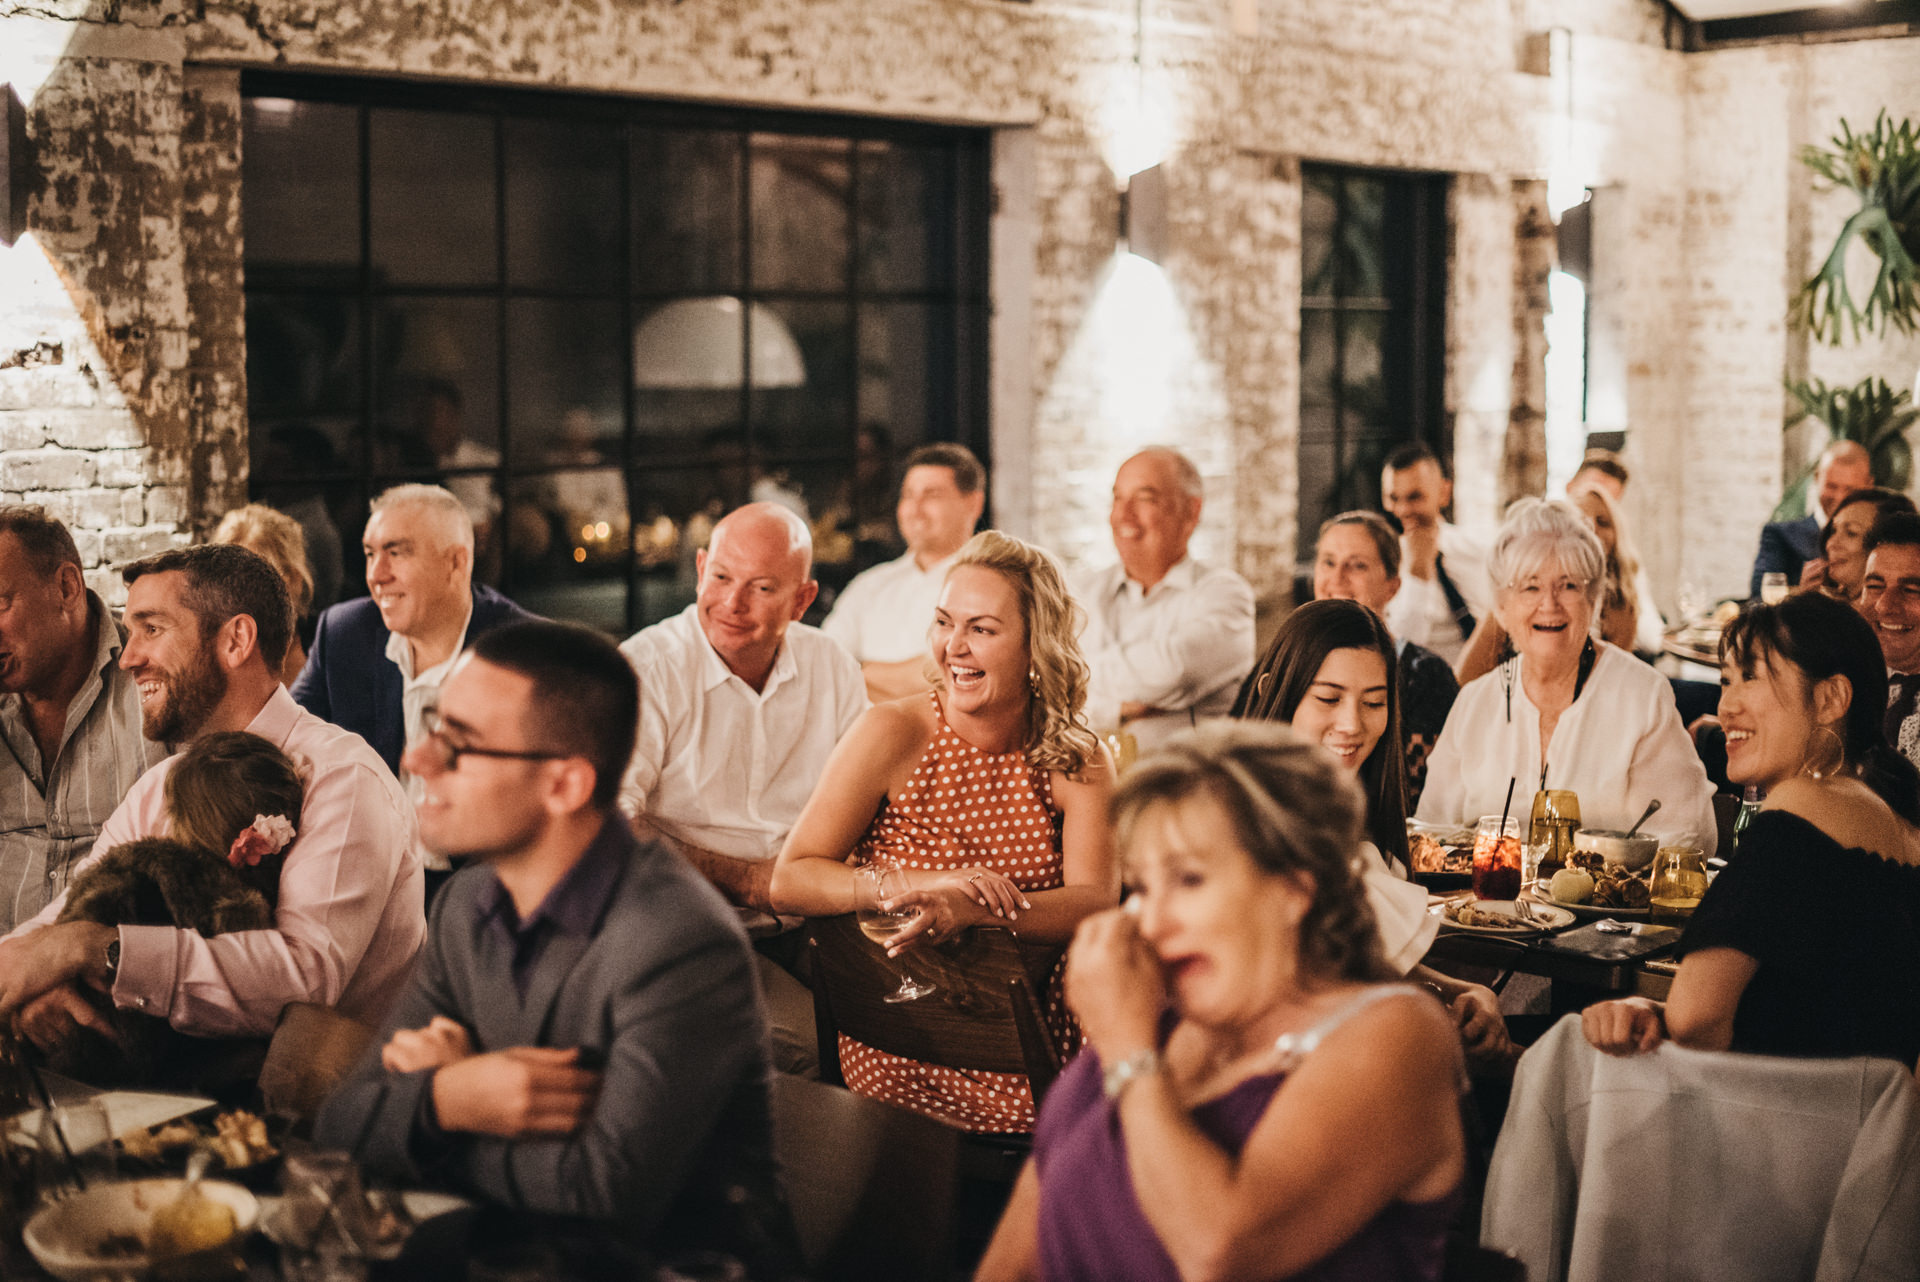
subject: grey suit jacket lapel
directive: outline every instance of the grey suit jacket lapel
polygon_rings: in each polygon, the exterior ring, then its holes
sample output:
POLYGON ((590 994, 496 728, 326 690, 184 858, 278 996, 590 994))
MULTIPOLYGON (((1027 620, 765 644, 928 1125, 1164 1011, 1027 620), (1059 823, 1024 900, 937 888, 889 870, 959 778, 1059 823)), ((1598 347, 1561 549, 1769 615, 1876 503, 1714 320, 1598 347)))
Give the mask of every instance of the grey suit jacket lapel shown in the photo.
POLYGON ((547 1035, 562 987, 592 942, 590 937, 561 933, 549 939, 530 979, 525 999, 520 1005, 514 1045, 563 1045, 562 1041, 549 1041, 547 1035))

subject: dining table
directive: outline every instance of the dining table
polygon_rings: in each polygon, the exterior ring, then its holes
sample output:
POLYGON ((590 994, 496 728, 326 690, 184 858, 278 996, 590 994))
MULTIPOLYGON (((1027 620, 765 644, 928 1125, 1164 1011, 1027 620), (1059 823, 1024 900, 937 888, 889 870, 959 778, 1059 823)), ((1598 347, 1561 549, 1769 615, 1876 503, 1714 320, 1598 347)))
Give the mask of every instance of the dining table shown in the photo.
MULTIPOLYGON (((1596 1001, 1635 994, 1663 996, 1670 977, 1665 960, 1680 940, 1680 928, 1655 924, 1642 917, 1623 919, 1590 912, 1563 925, 1500 933, 1457 927, 1442 915, 1441 928, 1425 959, 1443 969, 1466 967, 1495 974, 1489 986, 1498 991, 1513 974, 1528 974, 1548 980, 1551 1015, 1575 1012, 1596 1001)), ((1429 911, 1440 913, 1446 903, 1460 896, 1456 892, 1430 895, 1429 911)), ((1523 893, 1523 902, 1549 907, 1552 903, 1531 890, 1523 893)))

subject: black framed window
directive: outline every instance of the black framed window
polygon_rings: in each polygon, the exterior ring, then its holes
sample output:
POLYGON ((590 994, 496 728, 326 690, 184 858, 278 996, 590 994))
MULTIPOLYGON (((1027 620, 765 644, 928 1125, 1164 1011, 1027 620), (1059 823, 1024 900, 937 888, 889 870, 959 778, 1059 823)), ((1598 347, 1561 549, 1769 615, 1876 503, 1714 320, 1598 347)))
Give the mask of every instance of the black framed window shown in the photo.
POLYGON ((988 141, 985 131, 855 119, 701 108, 536 91, 424 86, 252 70, 243 74, 243 194, 253 496, 339 531, 345 560, 343 596, 363 591, 358 543, 370 496, 405 480, 442 482, 463 499, 480 533, 477 574, 531 609, 620 633, 668 617, 693 599, 693 556, 720 514, 754 497, 791 503, 812 523, 824 601, 856 571, 900 551, 893 520, 898 460, 928 440, 957 440, 987 458, 986 268, 988 141))
POLYGON ((1445 458, 1452 452, 1443 401, 1445 266, 1446 252, 1446 177, 1318 165, 1303 165, 1301 368, 1297 558, 1310 583, 1295 599, 1309 599, 1313 547, 1321 523, 1342 510, 1380 508, 1379 482, 1383 460, 1398 444, 1424 440, 1445 458))

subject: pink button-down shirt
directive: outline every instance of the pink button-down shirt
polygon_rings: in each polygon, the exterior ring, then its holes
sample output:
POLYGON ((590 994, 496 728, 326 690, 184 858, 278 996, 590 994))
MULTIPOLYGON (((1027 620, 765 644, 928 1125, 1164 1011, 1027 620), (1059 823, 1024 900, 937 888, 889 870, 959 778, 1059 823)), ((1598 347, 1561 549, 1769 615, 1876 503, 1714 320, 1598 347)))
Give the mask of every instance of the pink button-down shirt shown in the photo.
MULTIPOLYGON (((208 1036, 269 1036, 282 1009, 293 1000, 321 1003, 376 1027, 400 993, 425 936, 424 880, 415 837, 415 818, 398 783, 366 741, 299 708, 283 688, 277 688, 246 729, 273 742, 309 771, 299 831, 283 862, 275 928, 212 936, 169 927, 122 926, 120 967, 112 993, 116 1005, 163 1017, 183 1032, 208 1036)), ((175 757, 145 772, 106 822, 91 853, 75 868, 75 878, 112 848, 131 840, 167 833, 163 780, 175 757)), ((67 899, 64 893, 15 934, 53 923, 67 899)))

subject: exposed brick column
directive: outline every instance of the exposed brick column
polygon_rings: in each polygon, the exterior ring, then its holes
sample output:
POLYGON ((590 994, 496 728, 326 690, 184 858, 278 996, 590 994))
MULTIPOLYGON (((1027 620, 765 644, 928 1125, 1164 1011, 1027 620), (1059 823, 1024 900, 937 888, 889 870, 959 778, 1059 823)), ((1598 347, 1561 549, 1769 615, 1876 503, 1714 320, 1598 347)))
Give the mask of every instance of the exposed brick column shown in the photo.
POLYGON ((1543 494, 1546 482, 1546 319, 1550 310, 1549 277, 1555 265, 1554 227, 1548 210, 1545 181, 1524 180, 1513 183, 1515 234, 1513 309, 1514 353, 1511 403, 1503 466, 1503 504, 1521 496, 1543 494))
POLYGON ((192 464, 189 481, 189 509, 194 530, 205 535, 227 509, 246 503, 249 454, 246 403, 244 302, 242 265, 240 93, 237 69, 189 67, 184 72, 180 155, 185 196, 181 214, 181 240, 185 261, 188 313, 187 394, 192 426, 192 464))
POLYGON ((180 158, 181 40, 176 34, 125 27, 102 29, 76 23, 72 40, 30 104, 28 130, 43 182, 29 203, 30 240, 8 251, 24 297, 0 309, 0 498, 42 503, 74 529, 91 585, 112 602, 124 596, 114 566, 181 541, 192 438, 185 377, 189 330, 180 233, 182 190, 180 158))

